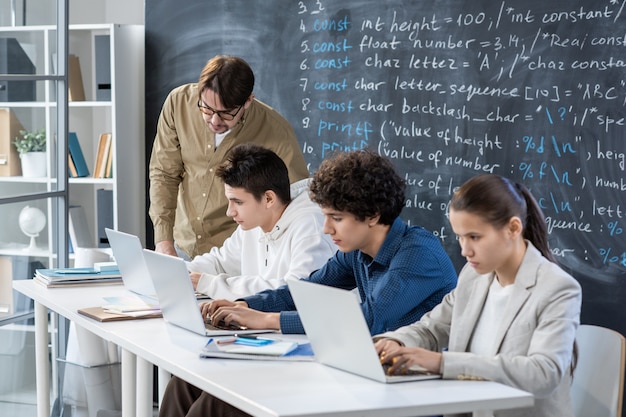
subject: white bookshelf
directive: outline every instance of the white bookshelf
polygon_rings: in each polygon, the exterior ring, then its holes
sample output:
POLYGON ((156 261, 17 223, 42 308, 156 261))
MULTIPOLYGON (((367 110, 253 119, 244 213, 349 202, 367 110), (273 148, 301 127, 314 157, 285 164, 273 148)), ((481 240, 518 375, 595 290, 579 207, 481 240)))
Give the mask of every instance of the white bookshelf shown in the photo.
MULTIPOLYGON (((145 242, 145 198, 144 125, 144 26, 107 24, 69 25, 69 53, 79 57, 85 101, 70 101, 68 111, 69 131, 76 132, 90 172, 89 177, 69 178, 69 204, 84 206, 91 234, 94 238, 93 247, 98 247, 97 189, 111 190, 113 203, 112 214, 113 227, 139 236, 145 242), (96 92, 96 67, 104 68, 96 61, 95 36, 108 36, 110 41, 110 99, 103 100, 96 92), (93 178, 99 135, 106 132, 112 133, 112 178, 93 178)), ((47 177, 27 178, 19 176, 0 176, 0 196, 18 195, 31 192, 54 191, 64 178, 56 178, 57 143, 55 139, 56 125, 56 97, 52 81, 36 81, 36 96, 34 101, 0 101, 0 108, 10 108, 27 130, 46 128, 48 140, 47 177)), ((53 237, 55 228, 51 227, 54 208, 51 203, 44 201, 0 205, 0 218, 6 219, 8 226, 0 229, 0 245, 3 254, 25 255, 21 246, 29 241, 16 224, 20 209, 27 205, 36 206, 48 214, 47 226, 37 239, 39 248, 35 256, 41 257, 46 250, 51 266, 54 262, 53 237), (10 252, 12 247, 16 248, 15 253, 10 252)), ((36 66, 36 75, 54 74, 56 49, 56 26, 21 26, 15 27, 0 27, 0 38, 16 38, 36 66)))

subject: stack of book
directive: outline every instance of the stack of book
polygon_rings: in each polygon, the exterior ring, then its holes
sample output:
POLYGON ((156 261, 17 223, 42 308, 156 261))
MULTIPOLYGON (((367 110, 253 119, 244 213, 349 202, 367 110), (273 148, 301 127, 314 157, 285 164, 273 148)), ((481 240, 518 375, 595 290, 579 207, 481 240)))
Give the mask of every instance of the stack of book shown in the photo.
POLYGON ((56 269, 38 269, 35 271, 34 280, 49 288, 56 287, 62 287, 82 285, 107 284, 116 284, 122 282, 120 271, 117 269, 99 271, 93 268, 58 268, 56 269))

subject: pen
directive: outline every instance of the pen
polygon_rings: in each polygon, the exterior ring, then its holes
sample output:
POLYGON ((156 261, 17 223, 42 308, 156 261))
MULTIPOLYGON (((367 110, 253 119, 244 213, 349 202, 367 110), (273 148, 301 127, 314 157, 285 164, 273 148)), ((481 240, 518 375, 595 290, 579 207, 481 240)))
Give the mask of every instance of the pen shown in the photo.
POLYGON ((236 337, 229 337, 227 338, 221 338, 216 340, 216 343, 219 344, 228 344, 233 343, 236 341, 236 337))
POLYGON ((251 334, 242 334, 244 335, 235 334, 234 336, 237 338, 247 339, 260 340, 266 340, 273 341, 274 339, 267 338, 263 337, 256 336, 251 334))
POLYGON ((216 343, 221 345, 226 344, 236 344, 250 346, 262 346, 273 343, 273 339, 262 339, 254 337, 233 337, 231 338, 222 338, 217 340, 216 343))
POLYGON ((273 340, 269 339, 265 339, 255 338, 253 339, 249 338, 245 338, 237 337, 233 343, 236 344, 251 346, 262 346, 267 345, 273 343, 273 340))

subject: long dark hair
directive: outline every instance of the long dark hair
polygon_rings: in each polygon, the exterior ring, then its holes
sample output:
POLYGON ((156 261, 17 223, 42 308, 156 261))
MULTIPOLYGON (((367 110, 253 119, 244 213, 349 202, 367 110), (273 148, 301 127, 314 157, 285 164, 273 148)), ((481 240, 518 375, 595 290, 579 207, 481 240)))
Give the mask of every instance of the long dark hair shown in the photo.
MULTIPOLYGON (((513 216, 519 217, 523 224, 523 237, 531 242, 542 254, 546 258, 552 262, 557 263, 549 248, 547 228, 544 215, 536 200, 525 186, 514 182, 507 178, 493 174, 484 174, 472 178, 467 181, 454 193, 449 207, 456 211, 465 211, 479 216, 497 229, 501 228, 506 225, 513 216)), ((574 341, 572 356, 572 361, 570 365, 570 375, 573 375, 578 359, 578 349, 576 341, 574 341)))
POLYGON ((543 213, 537 202, 530 192, 524 185, 514 182, 507 178, 494 174, 483 174, 472 178, 467 181, 454 193, 449 207, 456 211, 465 211, 479 216, 497 229, 504 227, 512 217, 516 216, 521 219, 523 226, 523 237, 531 242, 542 254, 546 258, 552 262, 556 262, 549 248, 547 227, 543 213))

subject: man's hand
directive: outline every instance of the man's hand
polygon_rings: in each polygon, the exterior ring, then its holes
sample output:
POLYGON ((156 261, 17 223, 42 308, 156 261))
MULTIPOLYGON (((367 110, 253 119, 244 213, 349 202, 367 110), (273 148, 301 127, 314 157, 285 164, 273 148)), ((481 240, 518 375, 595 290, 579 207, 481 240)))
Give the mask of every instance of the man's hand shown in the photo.
POLYGON ((159 241, 155 246, 155 252, 156 252, 172 256, 178 256, 174 246, 174 242, 172 241, 159 241))
POLYGON ((218 323, 222 320, 228 326, 232 321, 250 329, 269 329, 280 330, 280 313, 268 313, 255 310, 248 307, 246 302, 242 301, 214 300, 216 301, 202 303, 200 305, 203 317, 210 317, 212 323, 218 323))
POLYGON ((190 277, 194 290, 196 290, 202 273, 196 272, 191 272, 190 275, 190 277))
POLYGON ((239 305, 240 306, 246 308, 248 307, 246 301, 235 301, 235 302, 224 299, 216 299, 218 300, 206 301, 199 304, 203 317, 212 316, 218 308, 223 307, 221 306, 231 307, 239 305))

